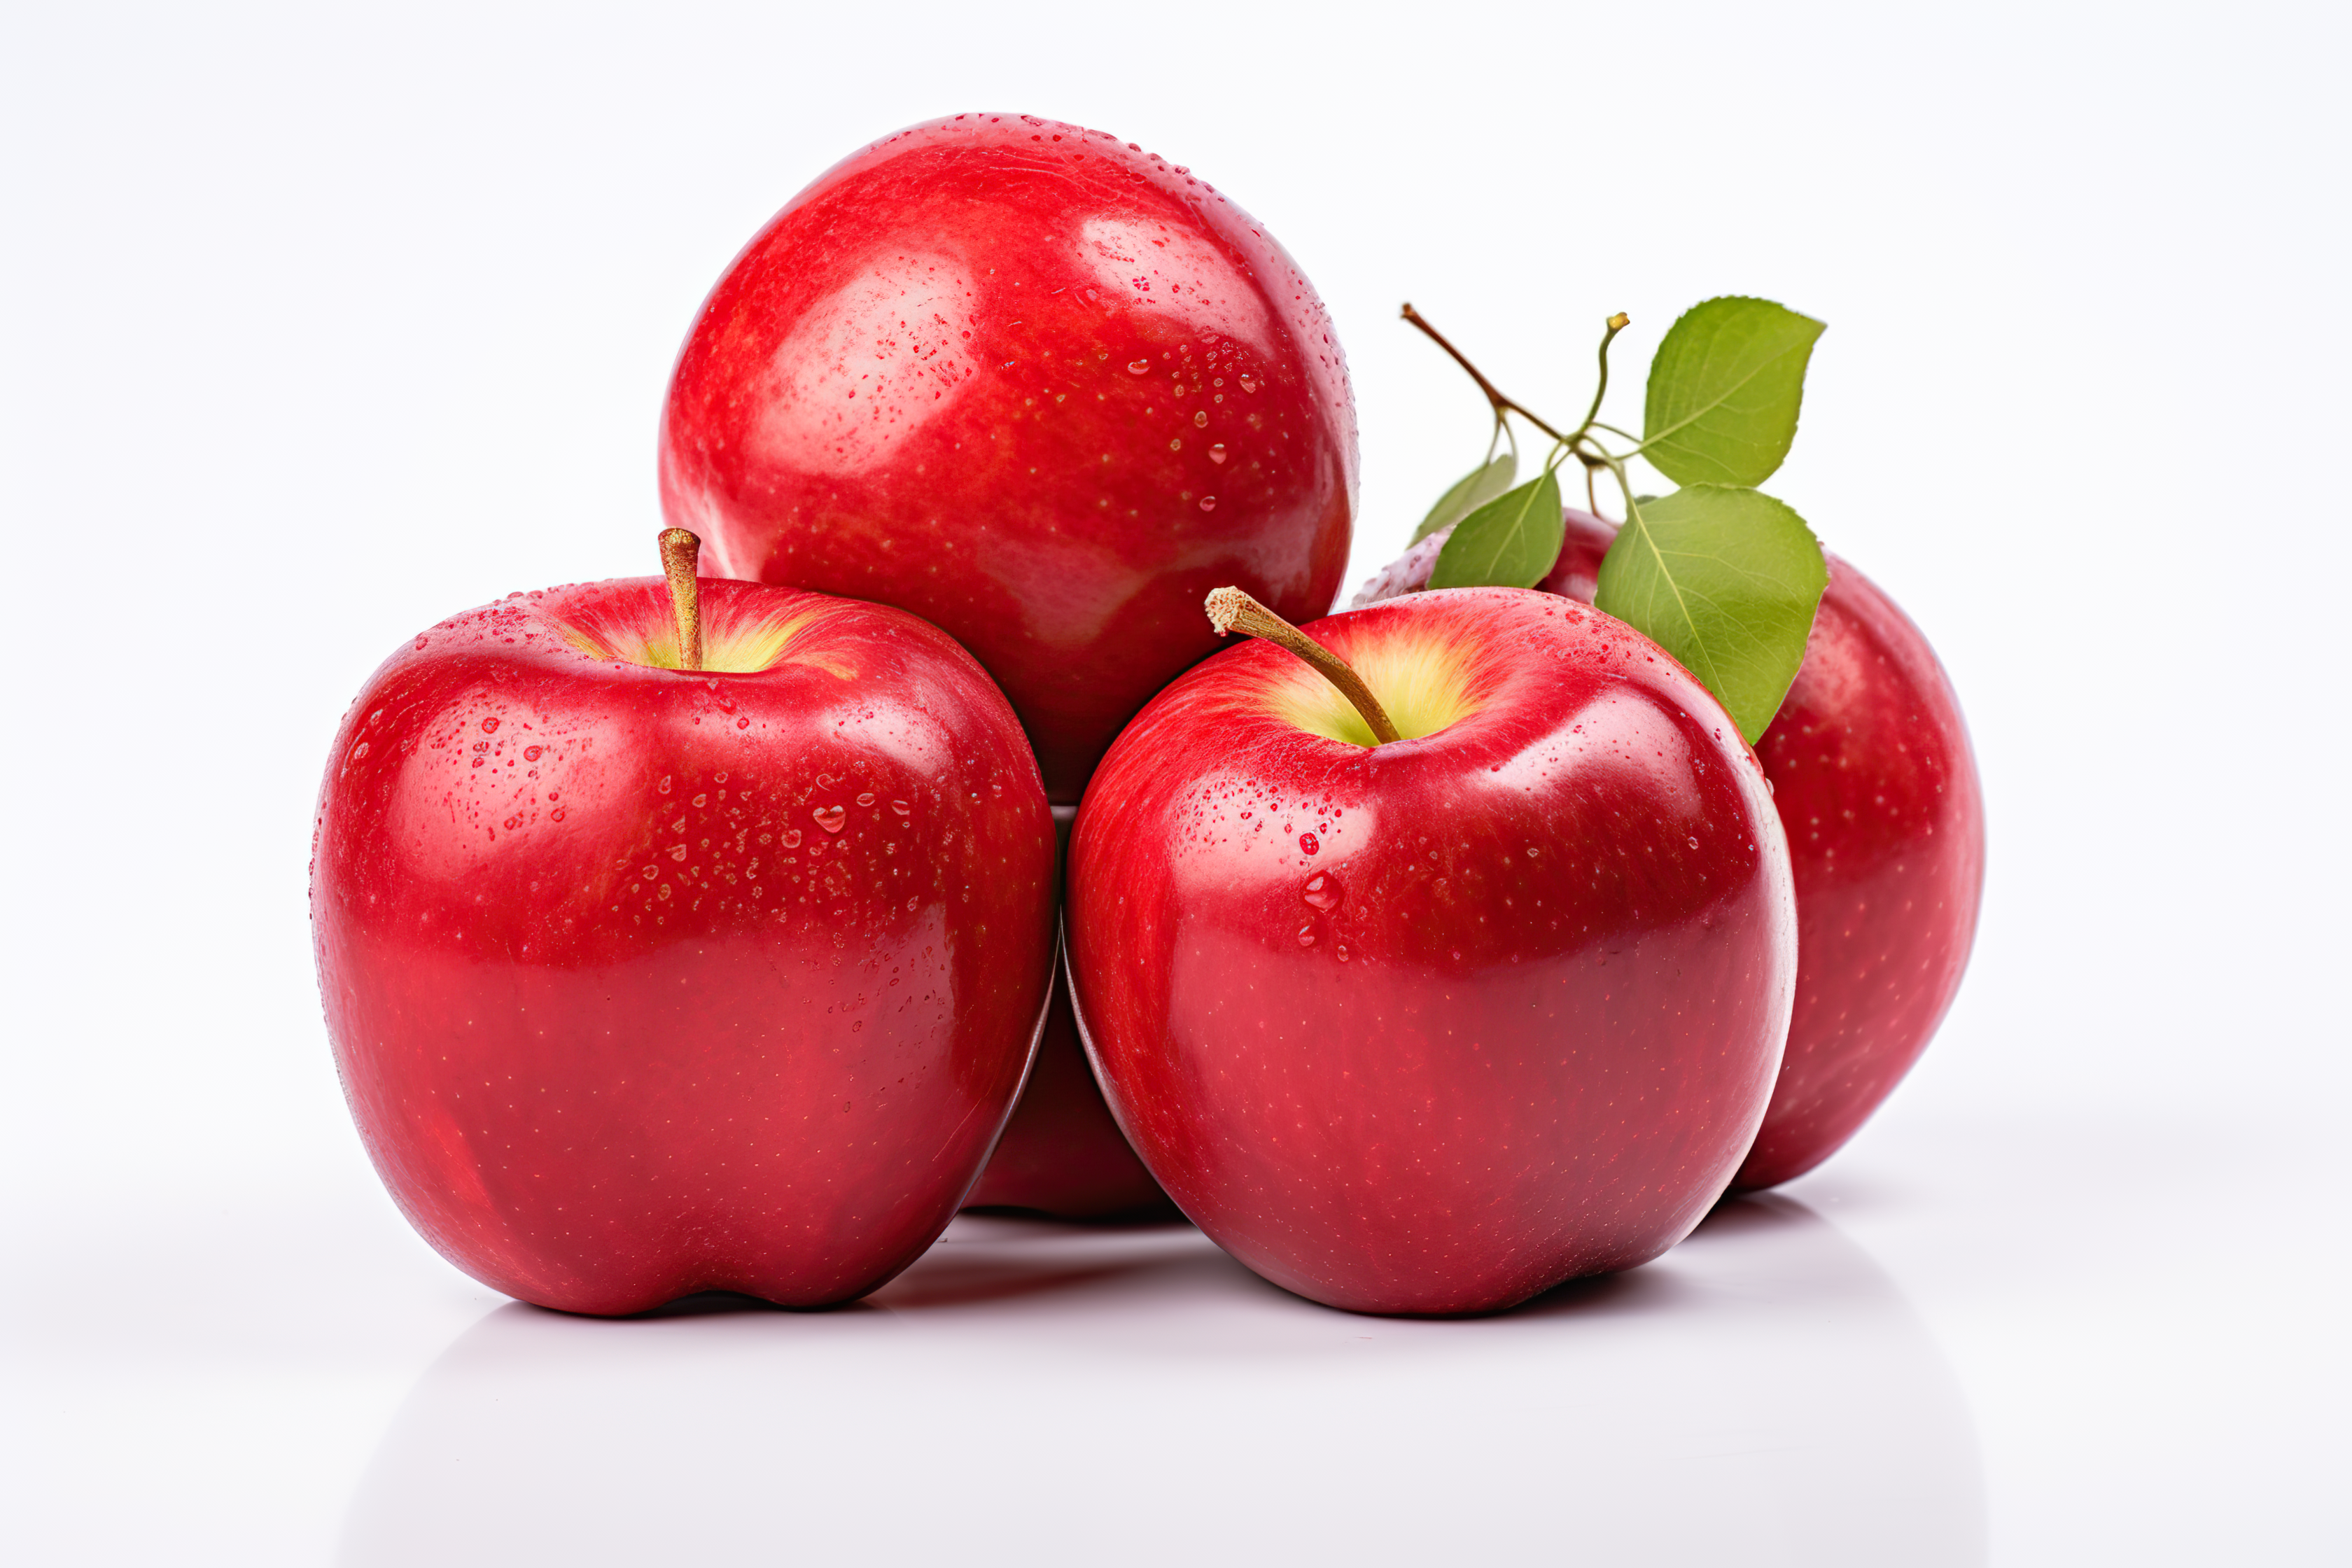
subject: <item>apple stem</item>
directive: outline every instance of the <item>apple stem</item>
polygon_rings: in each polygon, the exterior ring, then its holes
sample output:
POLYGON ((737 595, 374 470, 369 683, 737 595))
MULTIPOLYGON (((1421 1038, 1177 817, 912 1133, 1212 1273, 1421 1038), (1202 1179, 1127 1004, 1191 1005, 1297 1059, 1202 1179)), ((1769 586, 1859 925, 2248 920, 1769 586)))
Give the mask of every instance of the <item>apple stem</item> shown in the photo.
POLYGON ((1608 466, 1607 458, 1587 437, 1595 428, 1612 428, 1599 426, 1597 418, 1609 382, 1609 349, 1615 336, 1630 323, 1630 318, 1622 311, 1608 318, 1599 351, 1600 375, 1595 394, 1583 423, 1572 433, 1563 434, 1536 415, 1500 392, 1471 361, 1408 302, 1402 307, 1402 317, 1435 342, 1471 377, 1489 402, 1497 424, 1504 425, 1506 413, 1516 413, 1559 443, 1586 468, 1589 505, 1599 513, 1594 483, 1595 470, 1608 466))
POLYGON ((697 573, 700 539, 686 528, 665 529, 658 537, 659 549, 670 594, 677 635, 679 668, 698 671, 704 665, 697 573))
POLYGON ((1221 637, 1237 631, 1271 641, 1313 667, 1344 694, 1369 725, 1379 744, 1402 739, 1388 714, 1352 668, 1234 585, 1213 589, 1206 597, 1205 609, 1212 625, 1221 637))
POLYGON ((1402 318, 1413 325, 1448 354, 1474 381, 1487 398, 1498 417, 1506 411, 1516 412, 1557 442, 1570 443, 1573 438, 1561 433, 1538 416, 1500 392, 1473 363, 1408 302, 1402 307, 1402 318))

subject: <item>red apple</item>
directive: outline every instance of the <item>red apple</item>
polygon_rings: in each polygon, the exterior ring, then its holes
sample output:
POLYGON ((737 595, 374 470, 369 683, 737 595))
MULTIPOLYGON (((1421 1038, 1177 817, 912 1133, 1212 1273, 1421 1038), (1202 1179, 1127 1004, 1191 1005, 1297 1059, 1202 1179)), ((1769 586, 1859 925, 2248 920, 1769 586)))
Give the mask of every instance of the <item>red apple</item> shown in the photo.
POLYGON ((1788 854, 1759 766, 1715 699, 1655 645, 1601 613, 1520 589, 1468 589, 1414 595, 1302 628, 1360 673, 1402 737, 1382 744, 1326 679, 1278 647, 1254 640, 1181 677, 1127 728, 1093 778, 1072 841, 1066 927, 1078 1019, 1112 1109, 1142 1159, 1184 1212, 1240 1260, 1284 1288, 1334 1306, 1382 1313, 1451 1314, 1502 1309, 1571 1277, 1637 1266, 1685 1236, 1727 1187, 1762 1117, 1789 1022, 1797 943, 1788 854))
POLYGON ((922 616, 960 640, 1001 684, 1034 743, 1050 799, 1075 805, 1092 766, 1121 726, 1160 687, 1216 647, 1198 607, 1209 588, 1235 582, 1285 615, 1323 615, 1339 590, 1349 545, 1358 455, 1351 392, 1328 319, 1307 279, 1262 226, 1189 172, 1101 132, 1026 116, 969 114, 920 125, 878 142, 820 176, 756 236, 711 291, 681 352, 666 406, 661 443, 662 503, 670 521, 701 534, 724 574, 888 603, 922 616))
MULTIPOLYGON (((1100 1093, 1076 1029, 1066 963, 1057 963, 1054 994, 1028 1080, 985 1171, 966 1198, 966 1207, 1018 1207, 1065 1219, 1092 1219, 1148 1210, 1170 1212, 1170 1202, 1125 1140, 1100 1093)), ((1053 809, 1059 848, 1065 848, 1076 808, 1056 805, 1053 809)))
POLYGON ((934 627, 895 609, 743 583, 702 582, 703 668, 684 670, 664 584, 646 578, 520 595, 440 624, 373 675, 343 723, 321 791, 311 902, 321 988, 341 1078, 371 1158, 411 1223, 452 1262, 491 1287, 547 1307, 612 1315, 713 1289, 811 1306, 869 1292, 922 1253, 951 1217, 1008 1114, 1039 1030, 1053 955, 1053 832, 1037 771, 1011 710, 977 664, 934 627))
MULTIPOLYGON (((1959 987, 1977 923, 1984 859, 1984 821, 1979 780, 1954 693, 1927 642, 1899 608, 1854 567, 1830 554, 1828 581, 1799 672, 1783 705, 1758 747, 1790 847, 1800 917, 1800 955, 1795 1011, 1779 1080, 1757 1142, 1733 1183, 1738 1189, 1768 1188, 1811 1170, 1850 1139, 1919 1058, 1959 987)), ((1590 604, 1614 526, 1571 508, 1560 556, 1538 588, 1590 604)), ((1425 585, 1444 534, 1423 542, 1366 585, 1358 605, 1385 600, 1425 585)))
POLYGON ((966 1198, 966 1207, 1018 1207, 1065 1219, 1089 1219, 1167 1208, 1167 1197, 1132 1150, 1108 1109, 1078 1038, 1065 975, 1057 973, 1054 994, 1028 1081, 985 1170, 966 1198))

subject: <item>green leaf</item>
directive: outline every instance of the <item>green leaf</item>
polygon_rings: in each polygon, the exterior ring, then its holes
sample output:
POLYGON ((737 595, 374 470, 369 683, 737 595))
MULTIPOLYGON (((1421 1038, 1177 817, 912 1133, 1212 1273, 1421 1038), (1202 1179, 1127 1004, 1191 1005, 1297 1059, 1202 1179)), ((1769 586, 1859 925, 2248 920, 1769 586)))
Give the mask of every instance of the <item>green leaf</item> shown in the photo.
POLYGON ((1676 483, 1755 486, 1769 477, 1783 462, 1796 434, 1804 378, 1811 349, 1826 325, 1769 301, 1727 296, 1705 301, 1684 314, 1669 330, 1653 359, 1648 381, 1643 456, 1676 483))
POLYGON ((1507 450, 1494 460, 1465 476, 1444 493, 1418 526, 1410 542, 1415 543, 1454 523, 1477 508, 1510 489, 1516 476, 1517 454, 1507 450))
POLYGON ((1533 587, 1556 563, 1564 538, 1563 503, 1555 474, 1549 468, 1539 477, 1476 509, 1455 528, 1434 562, 1429 584, 1432 588, 1486 585, 1533 587))
POLYGON ((1751 745, 1760 738, 1782 702, 1800 665, 1828 572, 1819 544, 1801 518, 1785 504, 1755 489, 1698 484, 1634 509, 1603 560, 1594 602, 1597 607, 1633 626, 1675 656, 1719 700, 1751 745))

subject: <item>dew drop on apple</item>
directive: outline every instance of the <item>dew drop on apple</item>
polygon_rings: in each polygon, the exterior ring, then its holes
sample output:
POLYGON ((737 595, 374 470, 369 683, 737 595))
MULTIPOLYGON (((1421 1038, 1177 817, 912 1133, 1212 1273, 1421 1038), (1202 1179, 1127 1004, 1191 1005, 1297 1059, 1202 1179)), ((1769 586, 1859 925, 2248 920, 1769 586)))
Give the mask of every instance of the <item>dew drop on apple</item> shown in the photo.
POLYGON ((797 847, 801 844, 803 837, 801 830, 795 828, 786 830, 782 837, 782 847, 788 849, 797 847))
POLYGON ((1152 366, 1147 358, 1129 362, 1127 367, 1131 374, 1138 375, 1147 374, 1152 366))
POLYGON ((1319 851, 1319 840, 1316 834, 1309 832, 1301 834, 1298 839, 1299 847, 1303 853, 1312 856, 1319 851))
POLYGON ((1228 455, 1227 448, 1223 443, 1214 443, 1208 449, 1208 456, 1213 463, 1221 465, 1225 462, 1228 455))
POLYGON ((870 806, 875 803, 876 795, 870 792, 865 792, 858 795, 856 798, 856 804, 862 807, 870 806))
POLYGON ((1341 901, 1341 891, 1338 879, 1329 872, 1318 872, 1306 880, 1301 892, 1302 900, 1319 910, 1330 910, 1341 901))
POLYGON ((904 817, 909 816, 911 811, 911 806, 906 800, 895 799, 890 803, 893 811, 899 816, 904 817))
POLYGON ((1254 377, 1247 375, 1239 377, 1239 384, 1244 392, 1254 393, 1258 389, 1258 383, 1254 377))
POLYGON ((1316 937, 1314 927, 1310 923, 1300 927, 1297 935, 1298 944, 1302 947, 1310 947, 1315 944, 1316 937))
POLYGON ((1212 495, 1202 497, 1199 503, 1199 509, 1205 512, 1213 511, 1217 504, 1217 498, 1212 495))
POLYGON ((814 819, 820 827, 829 834, 840 832, 845 821, 845 809, 838 805, 815 808, 813 813, 814 819))

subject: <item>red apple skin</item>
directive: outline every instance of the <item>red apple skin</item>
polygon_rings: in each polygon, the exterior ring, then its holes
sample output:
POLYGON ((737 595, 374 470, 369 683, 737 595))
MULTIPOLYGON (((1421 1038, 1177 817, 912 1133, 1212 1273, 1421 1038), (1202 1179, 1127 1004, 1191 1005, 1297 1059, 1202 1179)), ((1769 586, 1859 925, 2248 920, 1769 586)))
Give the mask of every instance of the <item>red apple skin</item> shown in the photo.
POLYGON ((1012 1207, 1073 1220, 1173 1213, 1168 1198, 1128 1142, 1106 1104, 1076 1031, 1065 974, 1058 973, 1030 1078, 985 1169, 964 1202, 967 1207, 1012 1207))
POLYGON ((443 622, 373 674, 341 727, 322 790, 313 856, 312 913, 320 984, 341 1079, 370 1156, 401 1209, 432 1245, 476 1279, 530 1302, 582 1313, 629 1314, 698 1290, 736 1290, 793 1307, 839 1302, 870 1291, 919 1256, 951 1217, 1010 1110, 1039 1029, 1053 955, 1053 832, 1036 769, 1012 712, 977 664, 937 630, 898 610, 728 581, 702 583, 705 630, 762 616, 803 620, 781 662, 754 673, 684 672, 593 657, 560 629, 666 623, 667 587, 648 578, 522 595, 443 622))
POLYGON ((1601 613, 1526 590, 1469 589, 1414 595, 1303 628, 1382 688, 1371 667, 1384 647, 1453 649, 1477 710, 1425 736, 1367 749, 1314 733, 1269 710, 1270 694, 1317 676, 1273 645, 1247 641, 1187 673, 1148 706, 1111 748, 1082 803, 1072 847, 1066 926, 1077 1018, 1112 1110, 1147 1165, 1184 1212, 1236 1258, 1283 1288, 1338 1308, 1385 1314, 1451 1315, 1501 1310, 1572 1277, 1636 1267, 1682 1238, 1721 1194, 1751 1142, 1776 1074, 1792 998, 1797 929, 1786 847, 1758 763, 1712 696, 1646 638, 1601 613))
MULTIPOLYGON (((1057 962, 1054 994, 1027 1083, 985 1170, 966 1200, 966 1207, 1015 1207, 1069 1220, 1171 1215, 1174 1208, 1129 1146, 1105 1102, 1077 1034, 1069 997, 1066 961, 1057 962)), ((1063 886, 1061 857, 1076 817, 1076 806, 1052 807, 1057 839, 1056 889, 1063 886)))
POLYGON ((701 535, 716 571, 897 605, 958 638, 1000 682, 1034 743, 1051 800, 1076 805, 1093 764, 1124 722, 1167 681, 1216 647, 1199 608, 1208 589, 1234 583, 1293 619, 1324 615, 1339 591, 1349 546, 1359 460, 1351 390, 1331 325, 1311 285, 1264 227, 1191 174, 1102 132, 1027 116, 970 113, 898 132, 837 164, 793 199, 734 260, 704 305, 676 364, 660 438, 661 495, 667 519, 701 535))
MULTIPOLYGON (((1800 960, 1793 1021, 1779 1081, 1755 1145, 1735 1178, 1734 1190, 1767 1189, 1809 1172, 1843 1146, 1885 1100, 1926 1049, 1957 994, 1974 939, 1983 876, 1985 835, 1980 782, 1955 693, 1927 640, 1895 604, 1851 564, 1829 555, 1829 579, 1800 670, 1782 708, 1757 746, 1790 847, 1800 916, 1800 960)), ((1571 508, 1560 556, 1538 588, 1589 604, 1615 526, 1571 508)), ((1425 585, 1444 535, 1423 542, 1369 583, 1356 603, 1374 603, 1425 585)))

